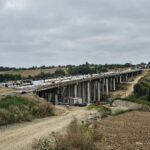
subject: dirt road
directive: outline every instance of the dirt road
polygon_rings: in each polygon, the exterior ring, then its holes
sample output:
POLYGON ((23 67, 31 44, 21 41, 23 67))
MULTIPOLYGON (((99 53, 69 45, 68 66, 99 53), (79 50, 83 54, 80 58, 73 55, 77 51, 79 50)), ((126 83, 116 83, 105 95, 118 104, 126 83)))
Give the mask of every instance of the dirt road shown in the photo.
POLYGON ((136 83, 137 84, 141 78, 143 78, 147 73, 148 72, 144 72, 144 73, 138 76, 131 82, 126 91, 121 97, 122 98, 124 98, 131 95, 134 91, 134 87, 136 83))
POLYGON ((31 148, 31 144, 33 141, 33 139, 47 136, 53 131, 64 131, 67 126, 73 118, 74 117, 75 117, 80 120, 81 120, 87 116, 88 111, 84 108, 76 108, 64 115, 60 116, 56 116, 42 119, 36 120, 32 122, 28 123, 24 123, 17 125, 10 126, 3 128, 0 129, 0 150, 28 150, 31 148))

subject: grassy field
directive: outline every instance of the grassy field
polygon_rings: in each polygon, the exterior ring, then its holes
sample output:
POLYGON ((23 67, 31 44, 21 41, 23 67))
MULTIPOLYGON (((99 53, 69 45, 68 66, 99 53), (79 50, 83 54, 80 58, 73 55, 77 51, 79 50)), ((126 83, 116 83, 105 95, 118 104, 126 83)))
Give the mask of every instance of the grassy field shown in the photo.
MULTIPOLYGON (((0 74, 9 74, 16 75, 20 74, 22 77, 35 76, 40 74, 41 72, 46 73, 51 73, 51 74, 55 72, 58 68, 53 68, 51 69, 43 69, 29 70, 16 70, 6 71, 0 72, 0 74)), ((66 69, 64 68, 60 68, 63 70, 66 72, 66 69)))
POLYGON ((102 117, 106 117, 111 114, 111 110, 108 108, 102 105, 93 105, 95 104, 88 106, 88 110, 95 110, 102 114, 102 117))

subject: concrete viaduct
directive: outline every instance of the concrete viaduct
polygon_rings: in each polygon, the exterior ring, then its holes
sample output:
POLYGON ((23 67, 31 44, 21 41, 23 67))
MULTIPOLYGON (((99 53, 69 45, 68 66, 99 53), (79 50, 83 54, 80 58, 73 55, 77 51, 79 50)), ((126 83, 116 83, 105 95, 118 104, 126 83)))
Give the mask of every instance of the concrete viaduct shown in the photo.
POLYGON ((89 103, 97 100, 101 100, 102 96, 108 96, 110 91, 114 91, 117 90, 119 84, 126 82, 127 82, 130 77, 135 76, 142 73, 142 70, 128 70, 126 71, 109 73, 99 74, 95 75, 97 76, 91 75, 90 76, 84 78, 78 79, 70 79, 69 81, 63 82, 54 83, 47 85, 39 87, 34 91, 37 95, 45 99, 49 102, 51 102, 55 104, 58 104, 59 101, 64 101, 68 98, 71 97, 75 98, 78 97, 82 98, 83 102, 89 103))

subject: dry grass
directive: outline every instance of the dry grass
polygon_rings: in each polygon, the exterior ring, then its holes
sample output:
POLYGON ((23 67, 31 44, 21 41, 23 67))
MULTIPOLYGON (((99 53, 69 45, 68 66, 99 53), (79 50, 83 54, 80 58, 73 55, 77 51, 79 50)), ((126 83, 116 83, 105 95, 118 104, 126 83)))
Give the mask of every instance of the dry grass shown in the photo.
POLYGON ((90 129, 89 130, 88 125, 83 125, 85 124, 80 125, 78 124, 76 119, 74 119, 70 124, 67 129, 67 130, 66 134, 52 133, 50 137, 48 138, 44 138, 36 141, 36 139, 33 144, 33 149, 36 150, 98 150, 98 149, 95 144, 96 142, 101 140, 102 136, 100 134, 96 132, 96 129, 90 129))
POLYGON ((14 92, 15 92, 15 90, 10 88, 1 88, 0 86, 0 95, 5 94, 10 94, 14 92))

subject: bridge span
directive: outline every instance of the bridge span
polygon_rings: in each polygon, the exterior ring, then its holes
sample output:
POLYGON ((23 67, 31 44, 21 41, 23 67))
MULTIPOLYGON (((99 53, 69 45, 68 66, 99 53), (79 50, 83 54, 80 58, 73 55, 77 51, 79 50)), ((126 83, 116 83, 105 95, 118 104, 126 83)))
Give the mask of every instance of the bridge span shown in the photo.
POLYGON ((127 71, 117 72, 110 72, 101 74, 87 75, 82 76, 79 78, 68 78, 65 80, 57 80, 50 83, 52 84, 48 84, 40 86, 33 92, 37 94, 37 95, 45 99, 49 102, 51 102, 55 104, 57 104, 60 102, 66 102, 71 98, 82 98, 82 101, 86 103, 90 103, 94 101, 100 101, 103 96, 108 96, 110 91, 114 91, 118 89, 118 85, 122 83, 127 82, 130 77, 135 76, 142 73, 142 70, 125 70, 127 71))

